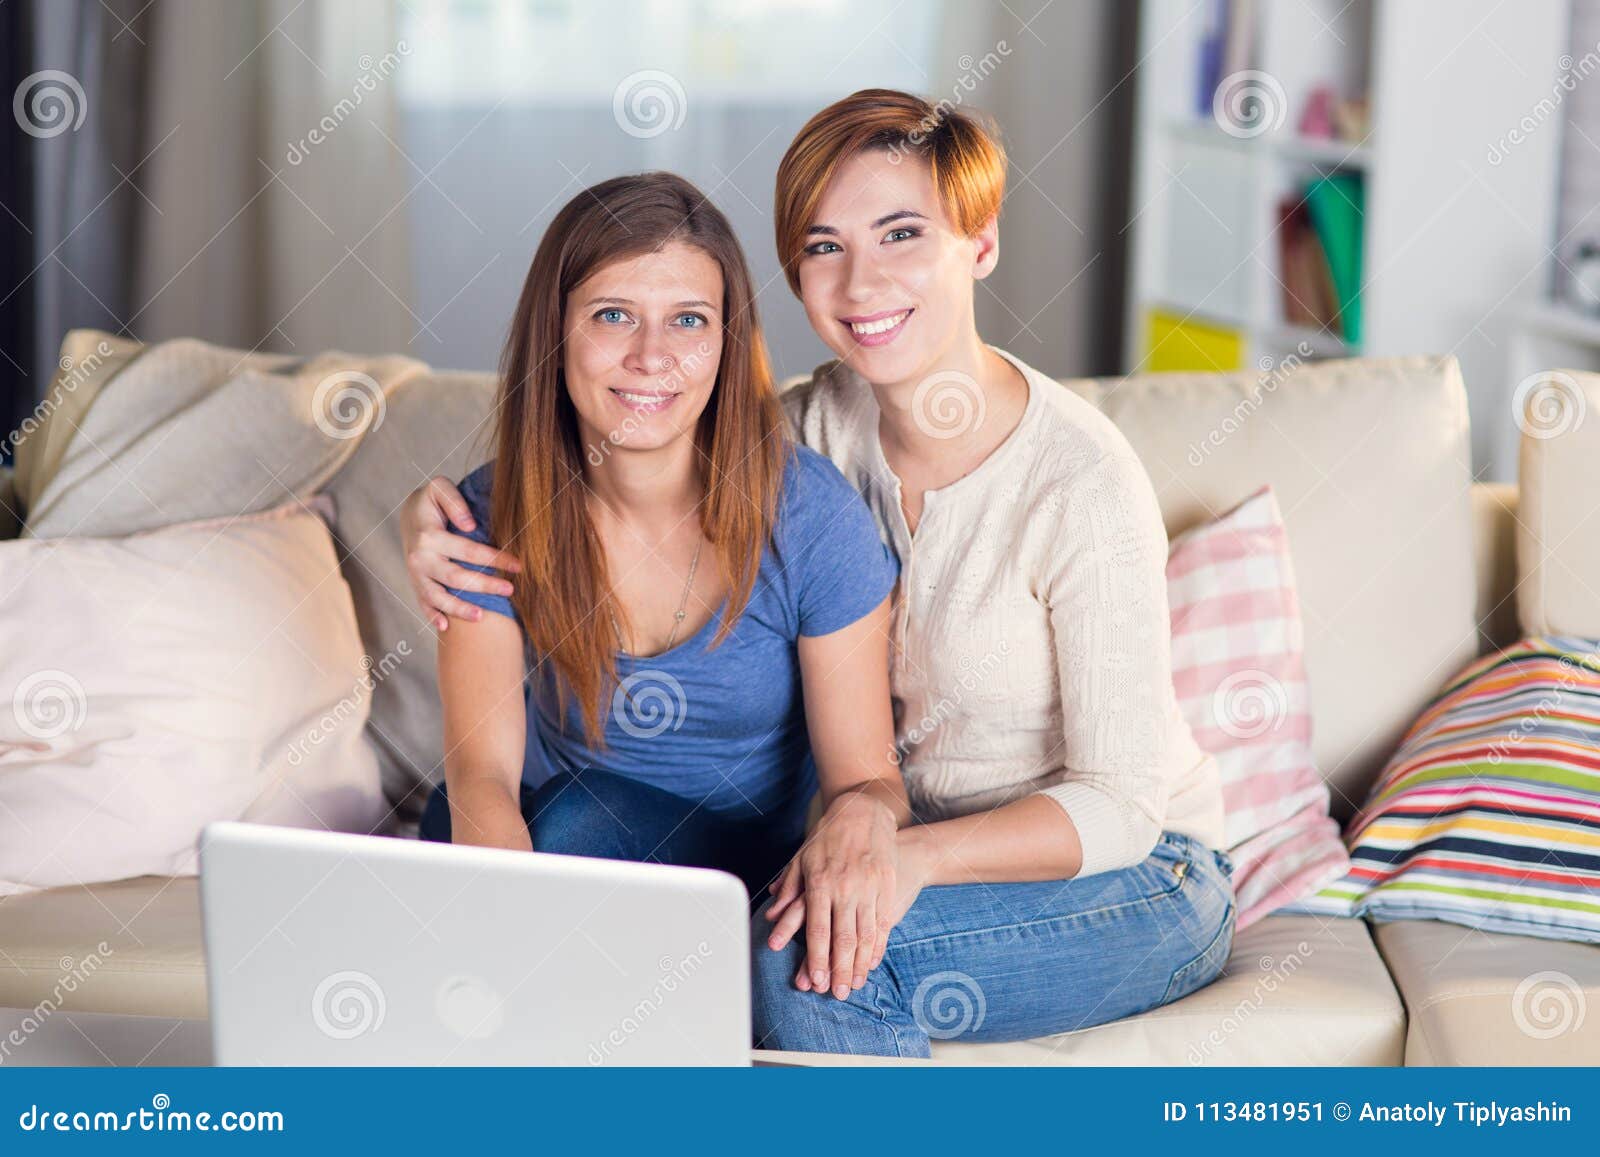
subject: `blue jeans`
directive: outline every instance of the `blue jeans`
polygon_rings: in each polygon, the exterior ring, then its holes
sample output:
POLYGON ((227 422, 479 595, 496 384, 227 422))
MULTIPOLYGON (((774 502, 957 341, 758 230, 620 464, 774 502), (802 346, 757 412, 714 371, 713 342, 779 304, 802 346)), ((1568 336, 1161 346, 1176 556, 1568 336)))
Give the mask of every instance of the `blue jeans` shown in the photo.
POLYGON ((1185 835, 1166 832, 1147 859, 1132 868, 1049 882, 945 885, 926 887, 890 935, 883 961, 847 999, 798 990, 792 983, 804 960, 804 933, 779 952, 766 947, 771 925, 760 911, 752 920, 754 1018, 757 1047, 866 1055, 928 1057, 931 1040, 1012 1041, 1072 1031, 1135 1014, 1186 996, 1215 979, 1229 958, 1235 922, 1231 859, 1185 835))
MULTIPOLYGON (((800 797, 782 812, 751 818, 727 816, 655 786, 612 773, 589 769, 576 773, 559 772, 536 789, 521 785, 520 806, 535 851, 613 859, 714 868, 732 873, 743 880, 752 897, 759 897, 797 851, 804 836, 808 800, 800 797)), ((421 839, 443 842, 451 841, 451 823, 446 786, 441 783, 429 797, 418 830, 421 839)))

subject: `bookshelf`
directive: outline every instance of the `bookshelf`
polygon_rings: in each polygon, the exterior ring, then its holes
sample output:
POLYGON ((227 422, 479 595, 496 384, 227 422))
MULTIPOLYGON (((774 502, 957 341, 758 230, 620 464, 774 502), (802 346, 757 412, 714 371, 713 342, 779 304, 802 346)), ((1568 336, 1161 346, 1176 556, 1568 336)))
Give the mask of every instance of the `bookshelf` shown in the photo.
MULTIPOLYGON (((1512 5, 1487 0, 1141 0, 1124 370, 1258 368, 1287 358, 1453 352, 1461 359, 1473 406, 1475 461, 1484 466, 1498 453, 1489 430, 1509 420, 1507 344, 1521 303, 1541 290, 1554 230, 1560 116, 1553 117, 1491 161, 1496 143, 1552 97, 1568 45, 1567 0, 1538 0, 1512 5), (1286 271, 1280 213, 1300 203, 1311 217, 1317 195, 1342 213, 1343 295, 1334 270, 1317 281, 1333 298, 1300 302, 1297 318, 1285 306, 1285 282, 1304 287, 1306 252, 1297 249, 1295 272, 1286 271), (1334 137, 1302 133, 1302 118, 1320 90, 1343 99, 1365 98, 1365 118, 1334 137), (1223 46, 1208 74, 1202 48, 1221 11, 1246 34, 1223 46), (1213 77, 1234 76, 1219 105, 1201 106, 1213 77), (1253 104, 1227 100, 1230 93, 1256 98, 1253 104), (1310 201, 1305 190, 1331 178, 1310 201)), ((1311 222, 1326 251, 1325 220, 1311 222)))

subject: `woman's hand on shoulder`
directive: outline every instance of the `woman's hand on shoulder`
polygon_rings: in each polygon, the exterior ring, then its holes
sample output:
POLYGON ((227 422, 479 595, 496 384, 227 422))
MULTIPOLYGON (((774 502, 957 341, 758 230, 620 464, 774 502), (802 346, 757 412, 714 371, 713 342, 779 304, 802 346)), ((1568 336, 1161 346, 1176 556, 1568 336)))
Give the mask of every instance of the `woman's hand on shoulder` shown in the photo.
POLYGON ((475 530, 477 524, 465 499, 453 482, 443 476, 432 478, 413 492, 402 506, 401 527, 407 574, 418 603, 438 631, 447 631, 450 617, 474 622, 482 617, 482 610, 450 593, 448 588, 508 596, 512 589, 509 580, 467 569, 460 562, 496 568, 512 574, 521 570, 515 557, 488 544, 477 542, 450 531, 450 524, 467 534, 475 530))

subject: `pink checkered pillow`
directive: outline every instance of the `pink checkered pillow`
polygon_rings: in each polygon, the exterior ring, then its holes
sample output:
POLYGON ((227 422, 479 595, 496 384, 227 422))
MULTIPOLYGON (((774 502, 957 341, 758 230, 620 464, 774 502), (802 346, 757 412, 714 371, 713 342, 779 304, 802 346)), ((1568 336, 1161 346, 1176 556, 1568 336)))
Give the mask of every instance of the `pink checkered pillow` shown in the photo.
POLYGON ((1173 676, 1180 707, 1199 744, 1216 758, 1221 776, 1226 817, 1225 849, 1234 861, 1239 929, 1345 874, 1350 864, 1336 823, 1329 817, 1329 794, 1310 753, 1311 718, 1303 655, 1303 630, 1285 527, 1272 489, 1265 486, 1213 522, 1193 529, 1172 540, 1166 572, 1171 614, 1173 676))

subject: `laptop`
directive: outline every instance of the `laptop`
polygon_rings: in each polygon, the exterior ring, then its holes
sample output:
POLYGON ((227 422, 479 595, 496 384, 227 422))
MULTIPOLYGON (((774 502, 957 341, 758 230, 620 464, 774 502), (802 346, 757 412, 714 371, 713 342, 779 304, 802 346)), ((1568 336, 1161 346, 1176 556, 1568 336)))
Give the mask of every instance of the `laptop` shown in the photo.
POLYGON ((216 821, 199 839, 200 881, 214 1057, 217 1065, 566 1065, 749 1065, 751 1057, 748 897, 742 881, 723 872, 216 821))

